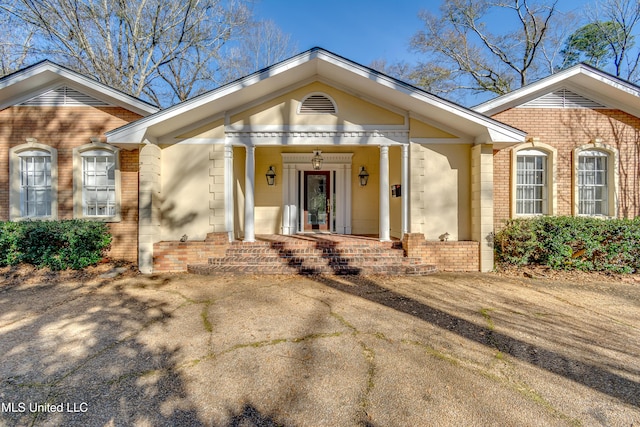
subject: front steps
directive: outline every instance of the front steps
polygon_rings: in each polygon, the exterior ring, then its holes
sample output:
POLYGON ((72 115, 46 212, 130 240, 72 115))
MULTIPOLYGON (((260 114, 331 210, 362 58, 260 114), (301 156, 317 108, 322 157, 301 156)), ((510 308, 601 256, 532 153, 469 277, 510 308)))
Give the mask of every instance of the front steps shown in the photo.
POLYGON ((426 264, 419 258, 406 257, 400 241, 388 242, 380 242, 371 238, 346 237, 334 235, 304 235, 300 236, 267 236, 256 242, 231 242, 223 257, 210 257, 207 264, 191 264, 187 266, 187 272, 199 274, 297 274, 370 275, 378 274, 383 275, 423 275, 435 272, 435 266, 426 264))

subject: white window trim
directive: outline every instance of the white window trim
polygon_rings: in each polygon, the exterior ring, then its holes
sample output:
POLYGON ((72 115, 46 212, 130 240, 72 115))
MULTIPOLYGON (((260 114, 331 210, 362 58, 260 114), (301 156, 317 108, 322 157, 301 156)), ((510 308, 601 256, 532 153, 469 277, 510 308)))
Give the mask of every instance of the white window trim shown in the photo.
POLYGON ((557 215, 557 149, 547 144, 542 143, 535 139, 534 140, 515 146, 511 152, 511 172, 510 176, 511 180, 511 195, 510 199, 511 205, 511 218, 519 218, 545 215, 549 215, 553 216, 557 215), (519 151, 536 151, 547 156, 546 187, 547 199, 546 214, 517 214, 517 202, 516 198, 517 192, 517 159, 519 151))
POLYGON ((618 214, 618 199, 619 177, 619 151, 614 147, 597 141, 577 147, 573 150, 573 172, 572 176, 573 200, 573 216, 587 216, 603 218, 617 218, 618 214), (594 151, 601 152, 607 156, 607 167, 608 215, 595 215, 579 214, 579 198, 578 181, 579 161, 580 153, 594 151))
POLYGON ((28 139, 27 143, 12 147, 9 151, 9 178, 10 182, 9 201, 9 220, 16 221, 29 219, 48 220, 55 220, 58 216, 58 182, 57 151, 55 148, 39 143, 34 139, 28 139), (21 168, 20 164, 21 158, 20 154, 29 151, 41 151, 46 153, 50 156, 51 166, 51 215, 39 217, 21 216, 21 185, 20 174, 21 168))
POLYGON ((121 222, 121 180, 119 148, 97 141, 93 141, 90 143, 73 149, 73 194, 74 218, 108 222, 121 222), (83 203, 83 162, 82 153, 94 150, 102 150, 111 152, 114 156, 115 162, 115 215, 111 216, 89 216, 84 214, 83 203))

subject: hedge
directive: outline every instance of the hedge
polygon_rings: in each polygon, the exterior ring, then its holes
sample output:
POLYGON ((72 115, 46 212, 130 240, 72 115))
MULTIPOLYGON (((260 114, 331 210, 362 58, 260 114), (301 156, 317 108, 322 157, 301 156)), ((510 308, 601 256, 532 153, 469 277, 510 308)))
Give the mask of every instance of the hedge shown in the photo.
POLYGON ((498 263, 521 266, 526 265, 542 265, 558 270, 604 271, 620 273, 634 273, 640 271, 640 217, 632 220, 624 219, 602 219, 586 217, 555 217, 543 216, 526 219, 511 219, 495 236, 495 250, 498 263))
POLYGON ((60 221, 38 221, 0 222, 0 266, 15 265, 21 263, 32 264, 39 268, 48 267, 53 270, 80 269, 98 263, 110 247, 111 237, 107 224, 100 222, 84 220, 62 220, 60 221))

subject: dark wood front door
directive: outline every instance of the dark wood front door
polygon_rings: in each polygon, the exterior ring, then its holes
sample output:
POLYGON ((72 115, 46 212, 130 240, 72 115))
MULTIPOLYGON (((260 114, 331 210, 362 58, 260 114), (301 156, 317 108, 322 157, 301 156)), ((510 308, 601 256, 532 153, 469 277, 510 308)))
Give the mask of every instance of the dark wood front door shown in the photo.
POLYGON ((330 171, 304 171, 304 231, 311 231, 315 230, 322 231, 326 231, 330 230, 330 208, 331 204, 330 195, 330 171))

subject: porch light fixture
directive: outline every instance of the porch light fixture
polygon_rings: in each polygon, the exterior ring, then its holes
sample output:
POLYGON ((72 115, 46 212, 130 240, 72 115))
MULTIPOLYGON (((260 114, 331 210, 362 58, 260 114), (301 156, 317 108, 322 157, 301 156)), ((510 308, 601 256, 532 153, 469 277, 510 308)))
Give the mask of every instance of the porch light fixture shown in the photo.
POLYGON ((366 186, 368 182, 369 175, 364 166, 362 166, 361 169, 360 173, 358 175, 360 183, 360 186, 366 186))
POLYGON ((319 170, 321 167, 324 159, 321 155, 321 151, 317 150, 314 151, 314 156, 311 161, 314 170, 319 170))
POLYGON ((268 186, 274 186, 276 174, 273 168, 273 166, 269 166, 269 169, 266 174, 265 174, 268 186))

